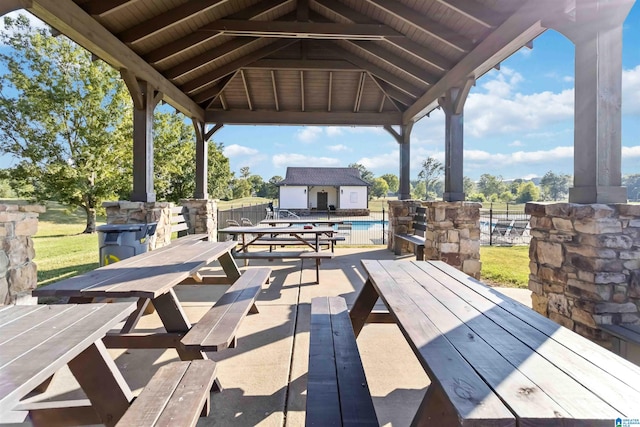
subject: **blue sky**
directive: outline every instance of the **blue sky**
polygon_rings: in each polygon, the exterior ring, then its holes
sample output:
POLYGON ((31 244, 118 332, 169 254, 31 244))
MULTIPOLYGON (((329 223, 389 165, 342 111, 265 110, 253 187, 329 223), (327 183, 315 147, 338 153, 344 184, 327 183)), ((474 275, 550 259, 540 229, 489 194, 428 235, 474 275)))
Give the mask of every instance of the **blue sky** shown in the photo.
MULTIPOLYGON (((559 173, 573 174, 573 101, 574 51, 573 44, 559 33, 549 30, 535 40, 533 49, 524 48, 503 62, 500 70, 493 70, 481 77, 471 91, 465 105, 465 147, 464 174, 475 180, 484 172, 502 176, 506 179, 541 176, 549 170, 559 173)), ((215 134, 214 139, 223 143, 233 171, 238 174, 242 167, 249 166, 252 173, 260 175, 266 180, 275 175, 285 176, 286 166, 346 166, 351 163, 360 162, 377 176, 387 173, 398 174, 398 150, 396 141, 382 128, 370 127, 226 126, 215 134)), ((635 3, 624 24, 622 126, 623 174, 640 173, 640 3, 635 3)), ((444 161, 444 115, 439 109, 414 125, 411 142, 411 177, 416 179, 421 161, 432 156, 444 161)), ((10 166, 10 159, 0 159, 0 167, 10 166)))

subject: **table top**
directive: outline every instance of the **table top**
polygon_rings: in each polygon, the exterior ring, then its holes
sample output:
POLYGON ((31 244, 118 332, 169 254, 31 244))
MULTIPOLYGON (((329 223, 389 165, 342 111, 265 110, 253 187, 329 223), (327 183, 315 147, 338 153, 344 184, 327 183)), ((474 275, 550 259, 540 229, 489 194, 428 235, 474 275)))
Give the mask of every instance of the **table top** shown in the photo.
POLYGON ((608 422, 619 417, 638 417, 640 413, 640 368, 605 349, 440 261, 390 261, 362 260, 363 265, 369 276, 369 280, 389 309, 430 378, 439 384, 450 399, 460 399, 459 388, 462 384, 471 397, 469 411, 509 411, 524 425, 535 425, 540 419, 567 418, 576 420, 570 425, 614 425, 608 422), (443 352, 454 357, 443 358, 443 352))
POLYGON ((251 227, 237 226, 231 226, 218 230, 219 233, 232 234, 307 234, 305 233, 314 234, 322 234, 333 233, 336 231, 332 227, 324 226, 313 227, 307 229, 300 227, 280 227, 262 226, 264 227, 256 226, 251 227))
POLYGON ((138 255, 50 285, 38 288, 31 293, 35 296, 103 297, 129 297, 154 298, 166 292, 185 279, 195 274, 199 268, 217 259, 222 255, 230 253, 236 242, 211 242, 203 240, 207 235, 190 235, 174 240, 168 245, 158 249, 138 255))
POLYGON ((298 225, 311 224, 325 224, 330 225, 339 224, 343 224, 345 220, 333 219, 300 219, 294 218, 290 219, 282 218, 277 219, 265 219, 259 222, 262 224, 271 224, 275 225, 282 224, 298 225))
POLYGON ((133 303, 113 303, 109 304, 6 306, 0 306, 0 385, 0 413, 11 409, 26 395, 96 341, 104 337, 107 332, 131 314, 137 306, 133 303))

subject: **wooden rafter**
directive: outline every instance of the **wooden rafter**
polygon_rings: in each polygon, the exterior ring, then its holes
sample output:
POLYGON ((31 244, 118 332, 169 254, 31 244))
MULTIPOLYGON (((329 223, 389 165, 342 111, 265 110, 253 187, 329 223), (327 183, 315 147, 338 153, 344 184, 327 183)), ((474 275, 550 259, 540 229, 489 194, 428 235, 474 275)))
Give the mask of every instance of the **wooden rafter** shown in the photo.
POLYGON ((462 52, 467 52, 474 48, 474 44, 472 41, 439 23, 424 15, 419 13, 396 0, 365 0, 390 14, 405 23, 411 25, 417 29, 426 33, 446 44, 462 52))
POLYGON ((225 111, 228 110, 228 105, 226 101, 226 96, 225 98, 224 93, 220 93, 219 97, 222 106, 225 111))
POLYGON ((279 105, 278 94, 276 78, 274 69, 270 71, 271 76, 273 91, 274 100, 276 111, 280 111, 279 105))
POLYGON ((333 76, 333 72, 329 72, 328 87, 328 104, 327 111, 331 113, 332 103, 332 90, 333 76))
MULTIPOLYGON (((455 63, 438 54, 429 48, 419 44, 406 37, 384 39, 386 42, 408 53, 413 55, 417 58, 428 63, 437 68, 444 71, 450 69, 455 63)), ((335 0, 315 0, 318 4, 330 11, 353 23, 372 24, 382 24, 382 23, 362 14, 335 0)))
POLYGON ((360 77, 358 85, 354 104, 353 112, 357 112, 359 111, 362 98, 363 90, 365 79, 366 74, 367 73, 364 72, 360 73, 360 77))
POLYGON ((300 71, 300 84, 301 104, 301 111, 305 111, 305 92, 304 75, 304 71, 300 71))
MULTIPOLYGON (((206 25, 179 39, 151 51, 144 55, 143 58, 150 63, 158 63, 176 55, 194 48, 204 42, 220 35, 220 33, 208 31, 206 25)), ((254 19, 277 8, 291 0, 263 0, 254 5, 228 17, 232 19, 254 19)))
POLYGON ((388 98, 389 100, 396 109, 401 112, 407 108, 400 108, 398 100, 393 97, 389 92, 391 92, 395 95, 405 100, 403 105, 408 106, 413 102, 412 98, 388 85, 369 73, 367 74, 380 90, 384 97, 388 98))
POLYGON ((101 16, 116 11, 127 4, 135 0, 90 0, 80 6, 89 14, 96 16, 101 16))
POLYGON ((387 95, 382 92, 381 95, 381 99, 378 111, 379 112, 381 113, 384 109, 384 106, 387 99, 387 95))
POLYGON ((245 75, 244 70, 240 69, 240 73, 245 91, 248 106, 249 110, 253 110, 253 107, 248 83, 245 75))
POLYGON ((336 45, 332 46, 332 50, 346 60, 380 78, 386 81, 404 92, 411 95, 416 96, 425 91, 420 88, 407 82, 399 77, 364 59, 336 45))
POLYGON ((206 86, 210 85, 212 81, 215 81, 241 68, 267 56, 296 42, 296 40, 286 39, 279 40, 271 44, 258 49, 253 52, 224 65, 204 75, 189 81, 180 87, 182 90, 189 93, 206 86))
POLYGON ((491 10, 474 0, 437 0, 442 4, 455 10, 470 19, 488 28, 494 28, 500 25, 506 18, 504 14, 495 10, 491 10))
POLYGON ((362 71, 360 68, 349 62, 344 60, 318 59, 308 59, 304 60, 300 59, 261 59, 245 67, 245 69, 258 69, 281 70, 300 70, 309 71, 313 70, 322 71, 362 71))
POLYGON ((192 0, 141 23, 118 34, 118 38, 126 43, 135 43, 161 31, 166 30, 195 15, 204 12, 229 1, 230 0, 192 0))
POLYGON ((255 125, 266 124, 299 125, 354 125, 373 126, 394 125, 400 125, 401 121, 401 113, 397 112, 370 113, 366 112, 360 112, 356 113, 348 112, 319 112, 283 111, 279 112, 271 111, 252 111, 230 110, 225 111, 213 110, 206 111, 207 122, 216 122, 228 124, 251 124, 255 125))
POLYGON ((349 24, 314 22, 276 21, 251 21, 222 19, 208 25, 208 29, 233 36, 267 37, 284 38, 327 39, 377 40, 389 37, 403 37, 403 35, 384 25, 368 24, 349 24))
POLYGON ((199 92, 193 96, 194 101, 198 102, 200 104, 204 102, 208 102, 207 110, 211 105, 224 90, 229 84, 237 74, 237 70, 235 73, 232 73, 222 78, 218 81, 216 85, 201 92, 199 92))
POLYGON ((439 78, 423 69, 375 43, 370 41, 348 41, 348 43, 361 49, 376 57, 380 61, 385 62, 401 71, 410 75, 428 85, 435 83, 439 78))
POLYGON ((164 74, 167 78, 173 79, 181 77, 225 56, 259 41, 259 39, 249 38, 240 39, 235 39, 211 49, 202 54, 185 61, 165 71, 164 74))

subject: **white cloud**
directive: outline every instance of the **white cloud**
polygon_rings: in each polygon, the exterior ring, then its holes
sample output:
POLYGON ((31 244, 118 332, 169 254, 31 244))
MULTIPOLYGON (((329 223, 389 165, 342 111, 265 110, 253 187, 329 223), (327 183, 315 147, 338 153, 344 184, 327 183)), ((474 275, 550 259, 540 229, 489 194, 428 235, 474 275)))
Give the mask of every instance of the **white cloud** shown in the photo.
POLYGON ((349 147, 346 147, 348 146, 342 144, 338 144, 338 145, 327 146, 326 148, 331 151, 336 151, 334 152, 343 151, 349 151, 349 147))
POLYGON ((575 79, 574 80, 574 76, 565 76, 561 79, 565 82, 569 83, 573 83, 575 79))
POLYGON ((310 143, 315 141, 321 136, 323 132, 323 128, 314 126, 310 126, 296 132, 296 138, 300 141, 304 143, 310 143))
POLYGON ((330 126, 326 128, 325 129, 327 136, 332 137, 339 136, 343 134, 343 132, 342 128, 335 126, 330 126))
POLYGON ((256 155, 258 152, 258 150, 249 147, 243 146, 237 144, 234 144, 224 147, 223 154, 227 157, 245 156, 250 155, 256 155))
POLYGON ((622 75, 622 111, 624 114, 635 115, 640 115, 640 65, 637 65, 635 68, 627 70, 623 70, 622 75))
POLYGON ((525 164, 541 164, 548 163, 549 159, 558 160, 562 159, 573 158, 573 146, 560 146, 549 150, 529 151, 519 151, 512 153, 491 153, 481 150, 464 150, 464 160, 475 163, 486 163, 487 167, 498 164, 504 165, 525 164))
POLYGON ((277 154, 272 157, 272 161, 274 166, 279 168, 291 166, 308 166, 312 165, 318 167, 340 166, 342 160, 328 157, 318 157, 302 155, 302 154, 287 153, 285 154, 277 154))
POLYGON ((399 151, 396 149, 391 152, 387 153, 383 153, 379 155, 371 157, 364 157, 358 160, 357 163, 360 163, 368 169, 374 170, 379 169, 398 168, 399 155, 399 151))
POLYGON ((508 146, 513 147, 521 147, 525 145, 524 143, 518 140, 516 140, 509 144, 508 145, 508 146))
POLYGON ((622 157, 625 159, 636 158, 640 158, 640 144, 639 146, 635 146, 629 147, 623 146, 622 149, 622 157))

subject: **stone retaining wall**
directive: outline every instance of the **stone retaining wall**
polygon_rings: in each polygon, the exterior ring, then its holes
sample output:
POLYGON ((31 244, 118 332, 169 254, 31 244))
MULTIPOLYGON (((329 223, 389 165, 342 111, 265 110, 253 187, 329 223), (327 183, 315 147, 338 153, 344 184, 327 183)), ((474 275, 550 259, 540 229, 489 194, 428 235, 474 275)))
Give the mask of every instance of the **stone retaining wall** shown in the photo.
POLYGON ((188 220, 190 229, 189 230, 189 234, 209 234, 209 241, 217 241, 217 231, 218 227, 217 220, 218 214, 217 200, 213 199, 181 199, 181 205, 187 208, 189 213, 189 217, 188 220))
MULTIPOLYGON (((389 201, 389 229, 387 249, 394 250, 395 244, 394 234, 413 233, 412 221, 417 207, 425 207, 427 211, 427 230, 425 234, 425 260, 441 260, 478 279, 481 271, 480 252, 480 230, 479 221, 481 204, 464 202, 425 202, 418 200, 403 200, 401 201, 389 201)), ((400 241, 402 252, 413 252, 412 245, 405 241, 400 241)))
POLYGON ((599 329, 597 325, 627 323, 640 324, 640 205, 615 204, 609 205, 599 204, 587 205, 564 203, 549 204, 527 203, 526 212, 531 215, 530 274, 529 287, 532 292, 533 309, 566 327, 607 347, 611 345, 609 335, 599 329))
POLYGON ((0 204, 0 304, 35 304, 38 299, 31 297, 31 291, 37 287, 37 267, 34 261, 35 253, 32 236, 36 234, 38 226, 38 215, 45 212, 45 207, 38 205, 16 205, 0 204))

